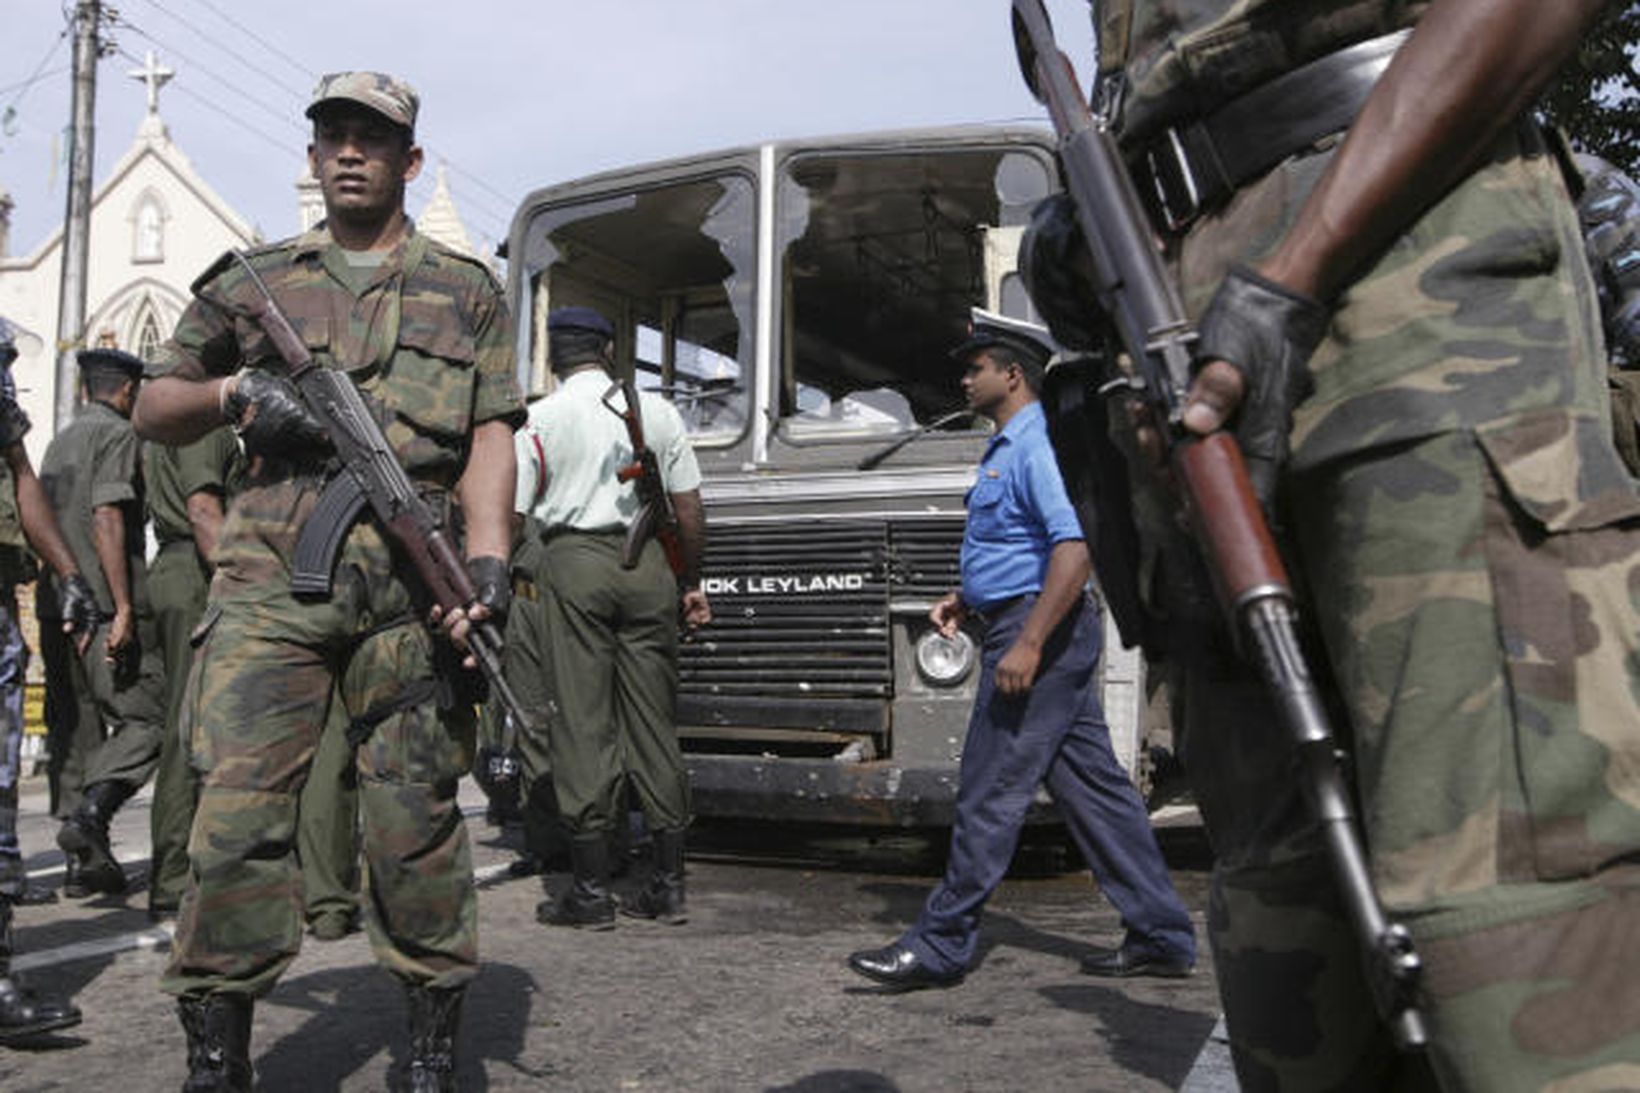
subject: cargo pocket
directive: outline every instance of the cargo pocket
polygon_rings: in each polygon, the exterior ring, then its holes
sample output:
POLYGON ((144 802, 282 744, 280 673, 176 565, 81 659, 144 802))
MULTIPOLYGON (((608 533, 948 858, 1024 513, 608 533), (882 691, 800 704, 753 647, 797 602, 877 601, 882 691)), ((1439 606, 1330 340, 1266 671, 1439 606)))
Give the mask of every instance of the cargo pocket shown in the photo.
POLYGON ((1640 499, 1595 415, 1561 409, 1530 412, 1479 428, 1476 436, 1492 472, 1488 479, 1484 548, 1491 575, 1513 719, 1512 751, 1503 761, 1516 772, 1519 800, 1503 800, 1500 868, 1503 880, 1556 880, 1586 875, 1602 864, 1640 847, 1640 612, 1640 499))
POLYGON ((463 438, 470 428, 475 388, 475 346, 470 334, 450 327, 406 322, 401 329, 398 346, 382 383, 373 387, 372 393, 416 430, 446 438, 463 438))

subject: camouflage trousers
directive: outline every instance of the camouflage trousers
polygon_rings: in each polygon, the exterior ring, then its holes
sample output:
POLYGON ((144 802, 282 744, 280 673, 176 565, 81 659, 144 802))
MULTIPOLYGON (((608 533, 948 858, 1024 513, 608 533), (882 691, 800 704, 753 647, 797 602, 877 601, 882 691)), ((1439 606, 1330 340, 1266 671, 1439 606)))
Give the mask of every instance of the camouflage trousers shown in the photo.
POLYGON ((261 995, 270 989, 299 949, 303 918, 303 877, 295 855, 299 800, 336 693, 350 719, 382 717, 356 752, 368 895, 366 925, 377 960, 401 980, 445 989, 468 982, 477 968, 476 899, 468 838, 457 800, 457 782, 470 765, 474 726, 472 705, 434 701, 435 661, 451 660, 421 621, 421 609, 394 571, 399 564, 372 525, 363 522, 350 533, 337 564, 335 592, 327 602, 298 601, 289 592, 287 560, 317 494, 312 485, 287 480, 248 488, 236 498, 224 528, 209 604, 195 636, 197 651, 190 684, 193 763, 201 773, 201 791, 189 844, 191 876, 163 989, 179 996, 229 992, 261 995))
MULTIPOLYGON (((1345 920, 1274 711, 1248 672, 1223 651, 1205 654, 1186 675, 1184 757, 1218 856, 1208 924, 1242 1089, 1569 1089, 1640 1088, 1640 1010, 1629 970, 1640 965, 1640 550, 1640 504, 1611 447, 1596 330, 1572 213, 1549 163, 1513 136, 1472 179, 1442 201, 1345 293, 1311 371, 1317 391, 1298 411, 1282 512, 1321 667, 1331 675, 1377 892, 1391 914, 1411 928, 1426 966, 1424 1003, 1433 1038, 1427 1064, 1396 1055, 1372 1011, 1356 942, 1345 920)), ((1281 168, 1188 238, 1178 256, 1188 300, 1200 307, 1228 261, 1255 259, 1276 242, 1325 160, 1319 155, 1281 168)))

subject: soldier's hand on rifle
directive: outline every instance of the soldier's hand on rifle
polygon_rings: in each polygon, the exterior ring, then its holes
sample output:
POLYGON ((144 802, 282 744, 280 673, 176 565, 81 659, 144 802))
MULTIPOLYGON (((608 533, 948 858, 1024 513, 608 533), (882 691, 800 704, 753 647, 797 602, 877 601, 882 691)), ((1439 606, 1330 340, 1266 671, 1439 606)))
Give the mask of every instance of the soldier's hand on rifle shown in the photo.
POLYGON ((62 627, 64 633, 74 635, 77 652, 83 654, 89 646, 100 619, 100 613, 93 590, 83 574, 76 572, 63 578, 59 585, 59 605, 63 620, 62 627))
POLYGON ((1232 422, 1255 492, 1267 510, 1273 498, 1276 482, 1288 455, 1293 410, 1314 387, 1306 364, 1326 333, 1330 312, 1318 301, 1279 284, 1239 265, 1230 270, 1198 324, 1198 370, 1186 399, 1182 422, 1189 431, 1204 435, 1232 422))
POLYGON ((967 616, 966 606, 962 601, 958 592, 953 591, 947 594, 930 609, 929 618, 943 636, 953 639, 967 616))
POLYGON ((683 625, 687 630, 693 630, 708 624, 712 618, 712 611, 706 594, 698 585, 683 591, 680 602, 680 618, 683 625))
MULTIPOLYGON (((442 627, 451 641, 464 652, 469 649, 469 637, 474 626, 483 623, 492 623, 494 630, 495 652, 500 655, 506 617, 511 602, 511 578, 510 567, 506 560, 491 556, 479 556, 466 561, 475 589, 475 599, 469 604, 446 612, 436 604, 430 611, 429 618, 432 625, 442 627)), ((463 660, 464 668, 478 668, 477 657, 469 653, 463 660)))
POLYGON ((284 378, 260 369, 248 368, 237 373, 224 384, 222 398, 223 418, 235 428, 249 454, 308 460, 328 454, 332 449, 332 443, 323 426, 310 414, 294 386, 284 378))

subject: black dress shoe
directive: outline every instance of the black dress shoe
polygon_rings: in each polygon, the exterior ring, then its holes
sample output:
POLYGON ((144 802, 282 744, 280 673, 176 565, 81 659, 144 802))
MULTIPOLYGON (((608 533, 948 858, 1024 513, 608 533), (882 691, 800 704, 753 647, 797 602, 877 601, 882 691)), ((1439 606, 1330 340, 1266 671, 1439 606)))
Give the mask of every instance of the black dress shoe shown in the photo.
POLYGON ((923 963, 917 955, 904 945, 897 942, 879 949, 857 951, 848 958, 848 966, 857 973, 875 981, 902 990, 949 987, 958 983, 965 977, 963 972, 948 973, 936 972, 923 963))
POLYGON ((1137 947, 1123 947, 1115 950, 1101 952, 1085 957, 1081 963, 1081 971, 1086 974, 1104 977, 1122 978, 1143 976, 1163 978, 1185 978, 1192 974, 1195 961, 1176 954, 1168 955, 1137 947))

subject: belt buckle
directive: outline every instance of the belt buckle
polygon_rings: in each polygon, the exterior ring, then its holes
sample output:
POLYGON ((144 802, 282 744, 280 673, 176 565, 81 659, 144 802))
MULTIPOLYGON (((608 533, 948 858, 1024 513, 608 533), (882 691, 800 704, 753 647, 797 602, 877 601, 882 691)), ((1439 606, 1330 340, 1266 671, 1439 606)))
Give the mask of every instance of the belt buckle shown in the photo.
POLYGON ((1176 127, 1168 126, 1162 137, 1151 142, 1145 153, 1145 161, 1157 207, 1161 213, 1166 227, 1171 232, 1182 232, 1201 212, 1200 189, 1176 127))

